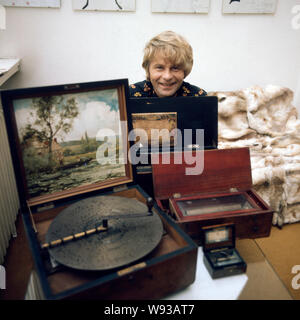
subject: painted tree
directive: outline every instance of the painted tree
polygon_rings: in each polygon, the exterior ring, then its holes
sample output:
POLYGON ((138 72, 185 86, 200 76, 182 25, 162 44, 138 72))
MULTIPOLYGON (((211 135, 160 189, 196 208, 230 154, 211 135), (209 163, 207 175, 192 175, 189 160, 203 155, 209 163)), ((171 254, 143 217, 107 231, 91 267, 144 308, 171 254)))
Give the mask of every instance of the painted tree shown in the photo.
POLYGON ((44 143, 48 146, 49 160, 49 164, 51 165, 53 161, 52 152, 52 146, 54 138, 60 133, 68 133, 72 128, 74 119, 78 116, 79 112, 77 103, 74 97, 65 100, 63 96, 46 96, 39 98, 34 98, 32 103, 33 111, 30 116, 35 119, 32 124, 28 124, 25 129, 25 133, 23 137, 24 142, 28 138, 34 136, 38 138, 40 142, 44 143))

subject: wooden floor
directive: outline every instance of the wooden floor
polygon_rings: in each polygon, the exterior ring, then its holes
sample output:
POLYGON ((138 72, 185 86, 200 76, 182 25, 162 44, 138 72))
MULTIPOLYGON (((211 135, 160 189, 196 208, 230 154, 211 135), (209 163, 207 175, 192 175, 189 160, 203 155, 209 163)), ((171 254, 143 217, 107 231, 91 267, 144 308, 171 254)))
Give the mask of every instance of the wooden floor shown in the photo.
POLYGON ((282 229, 279 229, 275 227, 272 228, 271 233, 269 237, 256 239, 255 241, 274 270, 289 291, 294 300, 300 300, 300 287, 299 289, 300 282, 299 278, 300 274, 299 272, 300 258, 300 221, 295 223, 284 225, 282 229))
POLYGON ((5 259, 4 266, 6 270, 6 290, 0 290, 0 300, 23 300, 25 295, 30 273, 33 267, 33 262, 29 248, 21 216, 18 216, 16 223, 17 233, 17 237, 11 239, 10 243, 5 259))

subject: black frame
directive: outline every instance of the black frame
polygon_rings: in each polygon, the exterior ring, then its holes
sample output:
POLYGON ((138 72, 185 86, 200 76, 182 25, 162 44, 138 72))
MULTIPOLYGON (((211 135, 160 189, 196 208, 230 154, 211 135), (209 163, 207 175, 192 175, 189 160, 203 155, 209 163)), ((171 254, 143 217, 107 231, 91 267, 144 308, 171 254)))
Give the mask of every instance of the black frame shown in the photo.
MULTIPOLYGON (((128 128, 129 132, 133 129, 132 120, 132 113, 152 113, 175 112, 177 113, 177 123, 178 129, 182 130, 182 146, 184 150, 172 147, 169 148, 170 152, 188 150, 197 150, 197 148, 189 148, 184 145, 184 134, 183 129, 192 129, 193 139, 192 143, 196 143, 195 130, 198 129, 207 129, 209 133, 204 135, 204 146, 200 146, 200 149, 217 149, 218 145, 218 98, 214 96, 204 96, 196 97, 191 97, 143 98, 129 98, 127 108, 128 116, 128 128)), ((150 148, 131 150, 136 152, 137 156, 143 154, 144 158, 148 157, 148 164, 143 164, 139 163, 132 166, 133 170, 134 180, 148 193, 154 198, 154 194, 152 176, 150 148)), ((154 152, 161 152, 163 148, 160 148, 151 150, 154 152)), ((131 148, 136 142, 130 141, 130 146, 131 148)))
MULTIPOLYGON (((190 97, 149 98, 130 98, 128 102, 128 128, 130 132, 133 128, 132 123, 132 114, 137 113, 158 113, 177 112, 177 125, 180 130, 188 129, 192 129, 193 135, 192 144, 196 145, 196 137, 194 133, 196 129, 203 129, 208 132, 204 137, 204 146, 200 146, 203 150, 210 149, 217 149, 218 145, 218 98, 214 96, 195 97, 190 97)), ((141 148, 140 153, 149 153, 151 150, 141 148)), ((182 142, 183 150, 190 150, 191 148, 186 145, 182 142)), ((175 147, 170 147, 170 151, 182 151, 182 149, 179 150, 175 147)), ((158 150, 153 151, 161 151, 161 146, 158 150)), ((182 139, 184 140, 184 134, 182 134, 182 139)), ((135 144, 131 141, 131 145, 135 144)))

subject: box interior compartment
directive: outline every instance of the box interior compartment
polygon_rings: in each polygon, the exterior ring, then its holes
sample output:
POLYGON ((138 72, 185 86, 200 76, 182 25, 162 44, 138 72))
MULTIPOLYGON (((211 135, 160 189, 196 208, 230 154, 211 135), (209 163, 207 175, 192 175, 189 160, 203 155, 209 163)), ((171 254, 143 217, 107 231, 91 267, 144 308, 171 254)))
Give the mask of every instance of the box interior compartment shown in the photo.
MULTIPOLYGON (((161 240, 159 244, 153 251, 143 258, 130 264, 114 270, 106 271, 85 271, 75 270, 62 266, 54 269, 49 266, 49 258, 47 252, 41 250, 42 260, 46 270, 48 270, 45 275, 52 296, 58 296, 72 290, 76 291, 94 282, 105 282, 117 277, 129 274, 139 267, 146 267, 142 262, 151 263, 159 260, 163 261, 170 256, 178 254, 183 249, 185 250, 189 248, 190 244, 186 238, 185 240, 172 225, 170 225, 164 216, 160 214, 160 210, 153 208, 153 212, 158 213, 163 223, 164 232, 161 240)), ((42 212, 36 212, 32 213, 33 222, 37 232, 36 235, 39 245, 44 244, 46 234, 49 227, 53 220, 61 211, 65 209, 68 205, 62 205, 56 208, 47 210, 42 212)), ((137 199, 146 204, 146 199, 137 186, 132 186, 126 190, 111 193, 110 196, 119 196, 137 199)), ((189 277, 193 278, 193 271, 189 277)), ((187 262, 187 267, 190 265, 187 262)))
POLYGON ((201 230, 203 226, 228 223, 234 223, 236 227, 236 238, 252 238, 268 236, 271 228, 273 212, 260 196, 252 188, 252 180, 249 148, 234 148, 232 149, 225 149, 194 151, 189 153, 174 152, 170 158, 170 164, 163 163, 161 154, 152 154, 152 163, 154 194, 159 207, 172 217, 180 227, 192 237, 195 242, 201 245, 201 230), (195 160, 202 161, 203 170, 200 174, 190 175, 186 174, 188 169, 196 166, 195 160), (198 207, 193 207, 198 201, 198 207), (181 158, 182 162, 177 160, 181 158))

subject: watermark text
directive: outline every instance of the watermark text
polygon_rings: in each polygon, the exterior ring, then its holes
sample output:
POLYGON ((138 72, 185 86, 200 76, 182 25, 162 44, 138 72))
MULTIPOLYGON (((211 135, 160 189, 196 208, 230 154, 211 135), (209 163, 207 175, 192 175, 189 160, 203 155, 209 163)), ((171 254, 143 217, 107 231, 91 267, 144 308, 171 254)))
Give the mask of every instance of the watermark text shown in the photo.
POLYGON ((128 141, 125 141, 127 136, 127 124, 121 120, 120 132, 116 132, 111 129, 100 129, 96 136, 96 141, 101 141, 101 145, 97 148, 96 157, 98 163, 102 165, 113 164, 127 164, 128 160, 132 165, 142 164, 145 165, 150 164, 149 154, 160 152, 161 157, 152 157, 153 164, 159 160, 162 164, 182 164, 186 166, 185 175, 198 175, 202 173, 204 168, 204 129, 184 129, 182 133, 178 128, 172 130, 162 129, 157 129, 145 130, 141 128, 131 130, 128 135, 128 141), (176 151, 186 150, 183 154, 174 156, 171 150, 176 151), (132 142, 130 148, 127 148, 129 142, 132 142), (192 152, 196 150, 198 152, 192 152))
POLYGON ((294 265, 291 270, 292 274, 296 274, 293 278, 291 284, 293 289, 297 290, 300 289, 300 265, 294 265))

